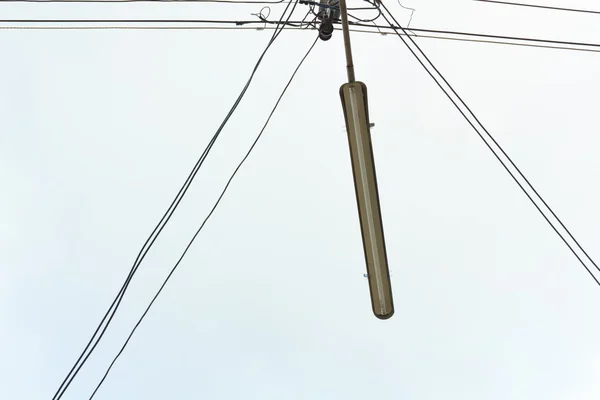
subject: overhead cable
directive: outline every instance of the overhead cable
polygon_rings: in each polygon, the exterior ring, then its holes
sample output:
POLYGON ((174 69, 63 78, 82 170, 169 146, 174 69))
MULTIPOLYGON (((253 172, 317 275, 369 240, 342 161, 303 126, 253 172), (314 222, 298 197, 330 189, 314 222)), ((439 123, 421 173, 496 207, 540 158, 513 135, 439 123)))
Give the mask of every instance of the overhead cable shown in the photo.
POLYGON ((173 267, 154 296, 142 315, 132 330, 119 351, 110 364, 101 380, 98 384, 91 396, 90 400, 93 398, 106 379, 116 361, 120 357, 137 329, 168 282, 180 264, 193 243, 212 215, 227 191, 235 176, 248 158, 262 136, 273 115, 280 103, 283 97, 296 75, 298 71, 316 44, 319 39, 318 36, 313 42, 309 49, 299 63, 295 69, 276 102, 259 133, 248 150, 231 175, 212 208, 190 240, 178 260, 173 267))
MULTIPOLYGON (((54 395, 52 400, 59 400, 63 396, 67 389, 95 349, 105 333, 122 301, 132 279, 146 255, 168 222, 186 193, 224 127, 234 112, 244 96, 253 79, 255 74, 265 55, 275 40, 283 30, 279 29, 274 32, 266 47, 259 58, 247 82, 228 113, 198 160, 174 199, 171 204, 142 247, 137 256, 125 281, 84 349, 54 395)), ((296 1, 285 21, 289 20, 295 9, 297 2, 296 1)), ((290 5, 289 3, 284 11, 280 20, 284 19, 290 5)), ((284 24, 280 25, 282 29, 284 24)))
MULTIPOLYGON (((350 22, 352 32, 387 35, 389 32, 421 38, 504 45, 589 52, 600 52, 600 43, 564 41, 547 39, 509 36, 453 31, 411 28, 399 32, 400 26, 379 25, 350 22)), ((110 23, 177 23, 177 26, 154 25, 121 25, 99 26, 92 25, 86 26, 73 26, 69 25, 51 26, 41 24, 32 26, 14 25, 0 25, 0 30, 116 30, 120 29, 128 30, 270 30, 275 28, 267 25, 274 25, 278 21, 242 20, 117 20, 84 20, 82 21, 110 23), (199 26, 195 24, 205 24, 211 26, 199 26), (256 27, 250 25, 261 25, 256 27)), ((312 22, 302 21, 291 21, 286 24, 286 29, 292 30, 296 28, 304 30, 315 26, 312 22)), ((0 20, 0 23, 40 23, 41 20, 0 20)), ((80 20, 43 20, 48 23, 75 23, 80 20)))
MULTIPOLYGON (((600 282, 587 264, 568 241, 564 234, 560 232, 558 227, 553 223, 548 215, 533 197, 531 191, 541 202, 575 245, 600 273, 600 268, 583 247, 534 187, 501 146, 485 127, 459 95, 413 39, 400 25, 384 4, 380 4, 399 28, 394 28, 398 36, 417 60, 423 67, 470 125, 523 192, 572 253, 586 270, 599 287, 600 282), (519 180, 509 165, 514 169, 521 179, 519 180), (403 31, 405 35, 399 35, 398 30, 403 31), (500 150, 500 155, 493 145, 500 150), (525 187, 526 185, 530 190, 529 192, 525 187), (504 161, 501 155, 507 160, 504 161)), ((382 16, 390 26, 394 26, 384 12, 382 16)))
POLYGON ((531 4, 520 3, 503 1, 491 0, 473 0, 479 2, 492 3, 506 5, 525 7, 551 10, 558 11, 572 12, 583 13, 596 14, 600 14, 600 11, 581 9, 567 8, 551 6, 531 4))
POLYGON ((219 3, 242 4, 271 4, 292 3, 295 1, 285 0, 260 0, 256 1, 246 0, 0 0, 0 3, 6 2, 7 3, 108 3, 112 4, 127 3, 219 3))

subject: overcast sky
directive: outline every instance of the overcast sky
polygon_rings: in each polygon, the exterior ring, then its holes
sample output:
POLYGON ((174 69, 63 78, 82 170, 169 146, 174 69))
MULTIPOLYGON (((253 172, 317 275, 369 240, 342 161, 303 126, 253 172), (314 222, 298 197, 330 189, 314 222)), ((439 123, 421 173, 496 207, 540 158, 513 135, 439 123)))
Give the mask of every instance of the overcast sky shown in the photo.
MULTIPOLYGON (((600 398, 600 290, 395 35, 352 34, 357 78, 368 85, 374 149, 396 312, 387 322, 376 319, 371 310, 347 141, 338 90, 345 79, 342 34, 336 31, 329 42, 319 42, 296 78, 251 157, 107 379, 95 399, 328 399, 495 400, 518 399, 583 400, 600 398)), ((158 221, 240 91, 271 34, 265 31, 135 30, 0 30, 0 399, 50 399, 118 291, 141 245, 158 221)), ((600 55, 592 53, 421 39, 423 49, 556 211, 593 258, 600 260, 599 119, 600 55)), ((291 73, 314 39, 315 31, 284 31, 268 53, 245 97, 172 220, 140 268, 109 331, 63 399, 86 400, 152 296, 211 207, 227 179, 255 137, 291 73)), ((464 1, 404 1, 417 10, 410 26, 600 43, 600 16, 493 5, 464 1)), ((0 4, 1 18, 183 18, 248 19, 259 5, 189 4, 10 4, 0 4)), ((599 9, 595 1, 545 0, 545 4, 599 9)), ((389 0, 388 5, 400 21, 407 21, 410 13, 389 0)), ((270 16, 279 17, 283 6, 276 5, 270 16)), ((299 5, 298 18, 307 11, 299 5)))

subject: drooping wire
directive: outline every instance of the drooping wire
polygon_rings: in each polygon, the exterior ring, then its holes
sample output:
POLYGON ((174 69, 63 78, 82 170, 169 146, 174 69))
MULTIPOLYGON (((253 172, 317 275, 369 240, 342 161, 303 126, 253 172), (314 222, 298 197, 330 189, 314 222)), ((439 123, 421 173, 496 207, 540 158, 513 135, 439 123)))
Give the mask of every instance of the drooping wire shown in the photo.
POLYGON ((250 14, 253 15, 257 16, 262 20, 267 20, 269 17, 271 13, 271 9, 269 6, 266 6, 262 7, 258 14, 250 14), (268 11, 267 15, 264 15, 262 11, 266 9, 268 11))
POLYGON ((404 6, 401 2, 402 1, 398 0, 398 4, 403 8, 407 10, 411 11, 410 17, 408 22, 406 26, 406 28, 409 28, 413 18, 414 14, 416 11, 416 9, 404 6))
MULTIPOLYGON (((95 349, 106 331, 118 309, 126 291, 132 279, 146 255, 168 222, 186 193, 215 142, 226 124, 244 96, 254 76, 266 53, 272 44, 282 31, 285 24, 281 24, 279 29, 274 32, 265 49, 259 58, 246 84, 223 121, 205 149, 169 207, 145 242, 138 254, 130 271, 123 285, 116 296, 82 352, 76 362, 63 381, 54 395, 52 400, 59 400, 63 396, 67 389, 95 349)), ((288 3, 279 21, 283 21, 289 7, 292 3, 288 3)), ((294 5, 286 21, 290 19, 298 3, 294 1, 294 5)))
POLYGON ((572 253, 586 270, 599 287, 600 282, 588 266, 582 259, 565 237, 533 198, 529 192, 517 178, 514 173, 476 126, 481 127, 486 136, 499 149, 502 154, 535 195, 550 212, 578 248, 599 272, 600 268, 572 234, 570 231, 534 187, 501 146, 490 133, 440 72, 421 49, 411 36, 407 34, 405 29, 401 27, 398 22, 384 4, 381 5, 394 22, 396 26, 387 18, 386 13, 381 14, 417 60, 423 67, 470 125, 523 192, 555 232, 562 240, 572 253), (431 69, 434 71, 450 90, 448 91, 435 76, 431 69), (409 44, 409 40, 420 54, 421 58, 409 44), (457 98, 461 105, 450 95, 450 92, 457 98), (464 107, 471 118, 468 117, 460 105, 464 107), (398 30, 402 30, 405 35, 400 35, 398 30), (473 122, 471 119, 475 120, 477 126, 473 122), (423 58, 429 66, 424 63, 423 58))
POLYGON ((261 10, 257 13, 252 13, 251 15, 255 16, 261 20, 261 21, 265 22, 263 28, 261 29, 265 29, 267 25, 268 24, 264 21, 267 21, 271 13, 271 9, 269 6, 265 6, 261 8, 261 10), (267 15, 263 14, 263 10, 265 10, 265 8, 268 12, 267 15))
MULTIPOLYGON (((253 13, 250 15, 256 16, 260 21, 264 23, 264 27, 261 29, 265 29, 267 24, 273 22, 268 20, 272 9, 268 6, 264 6, 258 13, 253 13), (267 8, 268 12, 266 15, 262 12, 267 8)), ((307 21, 306 23, 306 18, 310 15, 311 11, 310 8, 304 17, 300 22, 296 22, 286 21, 283 25, 300 28, 304 28, 311 25, 307 21)))
POLYGON ((317 36, 312 44, 295 69, 276 102, 259 133, 248 150, 231 175, 212 208, 190 240, 178 260, 169 273, 132 330, 118 353, 113 359, 111 363, 89 399, 92 400, 95 395, 104 382, 118 358, 120 357, 137 329, 168 282, 178 267, 193 243, 212 215, 227 191, 231 183, 240 169, 248 158, 262 136, 273 115, 300 68, 315 46, 319 39, 317 36))

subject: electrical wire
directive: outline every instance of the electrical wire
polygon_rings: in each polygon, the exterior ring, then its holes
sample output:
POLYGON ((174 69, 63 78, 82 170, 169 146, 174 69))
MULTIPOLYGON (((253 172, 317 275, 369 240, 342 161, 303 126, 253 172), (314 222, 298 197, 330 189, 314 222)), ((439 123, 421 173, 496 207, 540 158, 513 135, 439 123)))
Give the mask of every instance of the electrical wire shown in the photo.
MULTIPOLYGON (((80 3, 103 3, 108 4, 131 3, 211 3, 245 4, 273 4, 292 3, 295 1, 285 0, 260 0, 256 1, 248 0, 0 0, 0 3, 80 3)), ((302 0, 300 4, 316 4, 322 7, 328 7, 330 6, 307 0, 302 0)), ((372 10, 377 8, 375 7, 356 7, 352 8, 348 8, 348 10, 372 10)))
POLYGON ((307 23, 307 19, 310 15, 312 10, 309 7, 309 10, 305 15, 300 24, 300 28, 303 29, 307 29, 313 27, 314 29, 318 29, 315 24, 317 18, 315 16, 312 21, 308 22, 307 23))
MULTIPOLYGON (((384 4, 381 5, 394 22, 406 35, 399 35, 396 27, 394 29, 398 36, 417 60, 423 67, 470 125, 523 192, 577 259, 586 270, 599 287, 600 282, 588 266, 579 255, 556 226, 533 198, 529 192, 517 178, 514 173, 496 151, 471 119, 471 118, 480 126, 485 134, 498 149, 539 200, 556 220, 579 249, 599 272, 600 268, 572 234, 570 231, 534 187, 501 146, 489 132, 459 95, 412 38, 411 36, 406 34, 406 30, 400 26, 398 22, 384 4), (465 112, 436 77, 431 70, 432 68, 457 99, 471 117, 470 119, 465 112), (431 68, 430 69, 409 44, 409 40, 412 44, 431 68)), ((385 12, 382 16, 390 26, 394 26, 387 17, 385 12)))
POLYGON ((404 9, 411 11, 410 17, 406 27, 409 28, 413 18, 414 14, 416 11, 416 9, 409 7, 404 6, 400 1, 401 0, 397 0, 399 5, 404 9))
POLYGON ((377 11, 377 15, 375 17, 367 19, 361 19, 353 15, 348 12, 348 17, 352 18, 359 22, 364 23, 368 23, 373 22, 381 17, 381 11, 380 9, 375 3, 376 0, 363 0, 372 5, 372 7, 368 7, 362 8, 360 9, 369 9, 377 11))
MULTIPOLYGON (((411 28, 407 35, 420 38, 503 45, 589 52, 600 52, 600 44, 587 42, 574 42, 544 39, 496 35, 451 31, 411 28), (481 40, 473 38, 483 38, 481 40)), ((275 24, 277 21, 241 21, 229 20, 225 21, 211 20, 145 20, 148 23, 166 23, 171 22, 175 23, 232 24, 236 26, 125 26, 46 26, 42 25, 36 26, 0 26, 0 30, 116 30, 120 29, 127 30, 238 30, 268 30, 276 28, 267 26, 259 27, 250 27, 245 25, 262 25, 275 24)), ((393 28, 400 29, 399 25, 393 27, 381 25, 356 23, 350 22, 351 26, 377 29, 377 31, 362 29, 349 29, 353 32, 387 35, 389 31, 405 36, 405 32, 395 32, 393 28)), ((309 28, 316 29, 315 20, 309 22, 303 20, 289 22, 286 26, 286 30, 295 30, 299 25, 304 30, 309 28)), ((41 20, 0 20, 0 23, 36 23, 41 20)), ((143 20, 101 20, 107 23, 137 23, 143 20)), ((77 22, 77 20, 58 20, 53 22, 77 22)), ((90 22, 96 22, 100 20, 86 20, 90 22)), ((333 23, 339 26, 339 22, 333 23)), ((335 30, 341 30, 337 26, 335 30)))
MULTIPOLYGON (((266 25, 272 22, 268 20, 271 10, 269 6, 265 6, 257 13, 250 14, 257 17, 260 21, 260 22, 264 23, 264 27, 261 30, 266 28, 266 25), (268 9, 269 13, 266 15, 262 14, 264 9, 268 9)), ((306 22, 307 17, 311 14, 311 9, 308 11, 300 22, 288 22, 284 25, 299 28, 303 28, 308 27, 312 24, 310 22, 306 22)))
MULTIPOLYGON (((168 222, 189 188, 194 179, 224 127, 241 101, 247 90, 262 60, 272 44, 282 31, 285 24, 283 24, 279 30, 275 30, 265 49, 259 58, 246 84, 223 121, 212 138, 169 207, 144 244, 139 252, 127 278, 84 349, 74 365, 69 372, 59 387, 52 400, 59 400, 64 394, 71 383, 94 350, 106 331, 115 314, 134 275, 148 252, 168 222)), ((287 18, 286 22, 290 19, 298 3, 294 1, 294 5, 287 18)), ((283 20, 291 3, 288 3, 280 19, 283 20)))
MULTIPOLYGON (((459 36, 478 37, 492 39, 521 41, 569 46, 576 46, 600 48, 600 44, 597 43, 564 41, 556 40, 532 38, 497 35, 473 33, 453 31, 434 30, 428 29, 411 28, 410 31, 415 32, 456 35, 459 36)), ((391 28, 396 34, 398 29, 403 29, 399 26, 394 26, 391 28)), ((384 28, 390 29, 390 25, 384 28)))
MULTIPOLYGON (((285 26, 301 26, 306 21, 285 21, 281 22, 273 20, 268 20, 261 14, 262 10, 269 7, 263 7, 259 13, 251 14, 258 18, 258 20, 202 20, 180 19, 59 19, 0 19, 0 23, 21 24, 27 23, 44 24, 56 23, 75 24, 90 24, 94 23, 127 24, 135 23, 142 24, 211 24, 234 25, 239 26, 261 24, 277 25, 282 24, 285 26)), ((1 28, 9 29, 14 27, 0 27, 1 28)), ((39 28, 44 29, 43 25, 39 28)), ((13 28, 19 28, 18 25, 13 28)), ((160 26, 155 27, 160 29, 160 26)))
POLYGON ((286 25, 290 23, 289 21, 282 22, 274 20, 261 20, 259 16, 259 20, 222 20, 168 19, 0 19, 0 23, 81 23, 85 24, 92 23, 142 23, 146 24, 155 23, 164 23, 181 24, 185 23, 194 24, 234 24, 238 26, 253 24, 259 24, 266 23, 274 25, 286 25))
POLYGON ((582 13, 596 14, 600 14, 600 11, 580 9, 565 8, 552 6, 539 5, 519 3, 502 1, 492 0, 473 0, 479 2, 492 3, 506 5, 525 7, 553 10, 558 11, 562 11, 582 13))
MULTIPOLYGON (((111 4, 126 3, 157 2, 172 3, 176 3, 180 2, 185 3, 219 3, 242 4, 274 4, 289 3, 292 1, 286 0, 268 0, 264 1, 232 0, 0 0, 0 3, 4 2, 9 3, 17 2, 34 3, 107 3, 111 4)), ((370 7, 362 7, 348 8, 348 10, 375 10, 379 13, 376 17, 369 19, 362 19, 349 14, 349 16, 359 22, 370 22, 380 18, 380 11, 373 2, 369 0, 364 0, 374 6, 370 7)), ((336 6, 330 6, 326 4, 322 4, 311 0, 301 0, 299 4, 305 4, 310 6, 313 11, 315 5, 324 8, 329 8, 340 9, 336 6)))
MULTIPOLYGON (((277 24, 279 21, 269 20, 209 20, 187 19, 0 19, 0 23, 90 23, 109 23, 113 24, 126 23, 141 23, 148 24, 152 23, 193 24, 220 24, 227 25, 231 24, 239 26, 268 23, 266 24, 277 24)), ((486 34, 466 32, 413 28, 409 28, 411 32, 452 35, 458 36, 477 37, 502 40, 509 40, 573 46, 593 47, 600 48, 600 44, 588 42, 577 42, 545 39, 486 34)), ((350 22, 350 25, 358 27, 386 29, 393 33, 402 28, 398 25, 379 25, 350 22)), ((285 25, 293 24, 298 25, 304 21, 288 21, 285 25)), ((1 27, 2 28, 20 28, 19 26, 1 27)), ((182 29, 190 29, 194 27, 182 27, 182 29)), ((33 27, 26 27, 33 30, 33 27)), ((157 29, 162 28, 157 25, 157 29)), ((424 37, 422 34, 417 36, 424 37)), ((400 34, 406 34, 404 31, 400 34)))
POLYGON ((317 36, 295 69, 287 83, 278 98, 275 104, 258 134, 247 152, 234 170, 212 208, 190 240, 178 260, 173 267, 154 296, 142 315, 130 333, 120 350, 114 358, 105 372, 103 377, 95 389, 90 398, 92 400, 95 395, 104 382, 116 361, 120 357, 137 329, 164 288, 183 259, 197 237, 218 206, 228 189, 235 176, 248 158, 262 136, 273 115, 300 68, 315 46, 319 39, 317 36))
MULTIPOLYGON (((335 5, 324 4, 322 3, 310 0, 300 0, 300 4, 312 6, 317 6, 321 8, 329 8, 337 10, 341 9, 340 8, 339 6, 335 5)), ((377 8, 373 2, 368 0, 363 0, 366 2, 373 5, 370 7, 347 7, 347 10, 377 10, 377 8)))
POLYGON ((243 4, 271 4, 292 3, 295 1, 285 0, 261 0, 257 1, 239 0, 0 0, 0 3, 79 3, 108 3, 112 4, 127 3, 147 3, 151 2, 166 3, 220 3, 243 4))
MULTIPOLYGON (((360 7, 348 8, 347 11, 354 10, 374 10, 378 12, 378 15, 372 18, 366 19, 362 19, 355 16, 349 13, 348 14, 349 17, 354 19, 357 22, 361 22, 365 23, 372 22, 376 20, 380 17, 381 12, 380 11, 371 0, 363 0, 374 6, 370 7, 360 7)), ((336 11, 340 11, 339 5, 333 5, 318 3, 314 1, 308 0, 301 0, 301 4, 309 5, 311 11, 316 18, 319 18, 319 14, 314 11, 315 6, 324 9, 332 9, 336 11)))
MULTIPOLYGON (((526 47, 549 49, 574 51, 589 52, 600 52, 600 46, 600 45, 589 44, 592 46, 599 46, 598 48, 582 48, 551 45, 541 45, 529 43, 517 43, 498 40, 481 40, 456 37, 448 37, 429 35, 418 35, 414 34, 412 35, 408 34, 408 35, 419 38, 427 38, 434 39, 455 41, 476 43, 491 44, 505 45, 509 46, 526 47)), ((388 34, 384 32, 379 32, 384 35, 388 34)), ((370 31, 369 33, 378 33, 376 32, 370 31)), ((405 35, 403 32, 399 34, 405 35)))
MULTIPOLYGON (((259 28, 248 28, 242 26, 257 24, 273 24, 277 22, 262 20, 258 21, 210 20, 21 20, 12 19, 8 20, 0 20, 0 23, 88 23, 96 22, 113 23, 174 23, 235 24, 236 27, 219 26, 211 27, 185 26, 178 27, 174 26, 42 26, 0 26, 1 30, 95 30, 112 29, 179 30, 190 30, 194 29, 203 30, 225 30, 240 29, 264 30, 271 29, 266 26, 259 28)), ((451 31, 412 28, 410 31, 415 37, 424 38, 483 43, 554 49, 590 52, 599 52, 600 44, 595 43, 575 42, 496 35, 451 31), (490 40, 466 39, 461 37, 478 37, 490 40), (524 43, 512 43, 505 40, 511 40, 524 43), (422 33, 431 33, 431 35, 416 34, 415 32, 422 33), (460 37, 449 37, 439 35, 448 35, 460 37), (544 45, 534 44, 532 43, 544 43, 544 45)), ((394 31, 394 27, 372 24, 366 24, 351 22, 350 25, 358 27, 375 28, 377 32, 368 30, 350 29, 354 32, 388 34, 381 29, 394 31)), ((304 19, 297 22, 289 22, 288 25, 305 29, 312 27, 316 29, 315 20, 308 22, 304 19)))

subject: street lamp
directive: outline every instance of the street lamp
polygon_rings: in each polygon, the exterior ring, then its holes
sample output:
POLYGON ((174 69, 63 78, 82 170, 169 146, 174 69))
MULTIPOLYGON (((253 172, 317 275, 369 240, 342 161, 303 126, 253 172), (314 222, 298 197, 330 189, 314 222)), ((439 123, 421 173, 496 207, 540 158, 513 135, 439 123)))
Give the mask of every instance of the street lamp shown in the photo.
POLYGON ((373 312, 380 319, 390 318, 394 312, 393 302, 382 222, 374 161, 371 139, 370 135, 366 85, 361 82, 353 82, 342 85, 340 92, 346 123, 359 216, 371 298, 373 312))
POLYGON ((380 207, 371 138, 366 85, 355 80, 350 42, 346 4, 345 0, 340 0, 341 15, 347 63, 348 83, 341 85, 340 92, 348 136, 352 167, 360 221, 364 253, 367 266, 367 274, 373 311, 376 317, 382 319, 388 319, 394 314, 394 308, 380 207))

